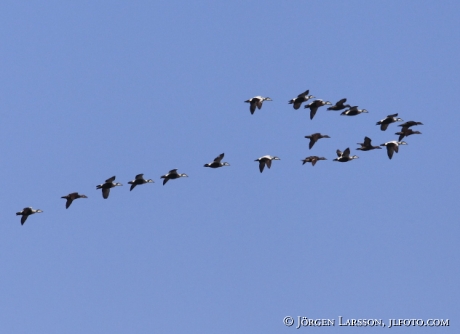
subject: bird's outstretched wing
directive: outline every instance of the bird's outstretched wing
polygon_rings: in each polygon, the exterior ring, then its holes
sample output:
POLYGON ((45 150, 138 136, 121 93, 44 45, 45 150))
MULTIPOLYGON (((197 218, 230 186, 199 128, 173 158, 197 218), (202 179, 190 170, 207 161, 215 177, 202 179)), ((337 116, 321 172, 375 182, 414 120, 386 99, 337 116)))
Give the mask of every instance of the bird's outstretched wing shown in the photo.
POLYGON ((69 197, 66 202, 66 209, 68 209, 72 203, 73 201, 73 200, 69 195, 69 197))
POLYGON ((106 199, 109 197, 110 192, 110 188, 103 188, 102 191, 103 198, 106 199))
POLYGON ((224 156, 224 153, 221 154, 217 157, 214 159, 214 162, 220 163, 224 156))
POLYGON ((263 171, 265 166, 265 162, 264 160, 260 160, 259 163, 259 169, 262 174, 263 171))

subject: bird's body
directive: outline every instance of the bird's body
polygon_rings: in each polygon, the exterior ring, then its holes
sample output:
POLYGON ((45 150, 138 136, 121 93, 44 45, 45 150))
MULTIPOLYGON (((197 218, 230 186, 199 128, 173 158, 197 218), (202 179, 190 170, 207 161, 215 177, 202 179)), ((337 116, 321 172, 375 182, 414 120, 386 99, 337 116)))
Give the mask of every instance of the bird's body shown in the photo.
POLYGON ((287 102, 290 104, 293 104, 293 108, 297 110, 298 109, 299 109, 302 103, 307 101, 310 99, 315 98, 315 97, 311 95, 307 95, 309 94, 309 90, 306 90, 306 91, 300 94, 295 98, 294 98, 287 102))
POLYGON ((130 191, 131 191, 138 185, 140 185, 148 183, 153 183, 155 182, 151 179, 144 179, 143 174, 140 174, 136 175, 134 180, 128 182, 128 184, 131 184, 130 191))
POLYGON ((324 101, 320 99, 318 99, 314 101, 305 106, 305 108, 309 108, 310 110, 310 119, 313 119, 319 107, 326 105, 331 105, 331 102, 327 101, 324 101))
POLYGON ((351 107, 347 110, 341 113, 341 115, 349 116, 353 116, 358 115, 362 113, 367 113, 369 112, 365 109, 358 109, 358 106, 355 106, 351 107))
POLYGON ((253 161, 258 161, 259 163, 259 169, 261 173, 263 172, 265 165, 270 169, 271 168, 271 164, 273 160, 279 160, 281 159, 276 156, 275 156, 265 155, 267 156, 263 156, 253 161))
POLYGON ((415 134, 421 134, 421 132, 417 131, 415 131, 407 127, 403 127, 400 132, 397 132, 394 134, 399 135, 398 141, 400 141, 405 137, 415 134))
POLYGON ((306 136, 304 137, 310 139, 309 145, 309 149, 311 149, 318 140, 322 138, 329 138, 331 137, 327 135, 323 135, 320 133, 315 133, 308 136, 306 136))
POLYGON ((256 96, 243 102, 250 103, 250 110, 251 114, 254 114, 256 107, 260 110, 264 101, 272 101, 272 99, 268 97, 256 96))
POLYGON ((36 213, 40 213, 44 212, 40 209, 34 209, 31 207, 26 207, 21 211, 16 213, 16 215, 22 215, 21 221, 21 225, 23 225, 27 219, 29 215, 31 215, 36 213))
POLYGON ((363 143, 359 143, 357 144, 362 146, 360 148, 356 148, 358 149, 356 150, 367 151, 375 149, 381 149, 381 147, 379 146, 372 146, 370 138, 366 136, 363 143))
POLYGON ((392 158, 394 152, 398 153, 400 144, 401 145, 407 145, 407 143, 403 141, 390 141, 380 145, 381 146, 386 146, 389 159, 393 159, 392 158))
POLYGON ((66 203, 66 209, 68 209, 74 200, 80 198, 87 198, 87 196, 82 194, 78 194, 78 192, 73 192, 75 193, 71 193, 65 196, 60 197, 63 198, 67 200, 66 203))
POLYGON ((224 153, 221 154, 213 160, 213 162, 205 164, 204 167, 217 168, 225 166, 229 166, 231 165, 227 162, 221 162, 224 156, 224 153))
POLYGON ((385 118, 376 123, 376 125, 380 125, 380 129, 383 131, 385 131, 388 127, 389 124, 396 122, 403 121, 401 118, 397 118, 398 114, 397 113, 395 114, 389 115, 385 118))
POLYGON ((351 106, 347 104, 345 105, 344 103, 348 100, 345 98, 342 99, 335 103, 337 104, 327 108, 327 110, 332 110, 336 111, 344 109, 348 107, 349 108, 351 108, 351 106))
POLYGON ((102 189, 102 195, 104 199, 107 199, 110 193, 110 189, 116 186, 122 186, 122 184, 117 182, 118 183, 112 182, 114 181, 116 177, 114 176, 105 181, 105 183, 101 184, 96 186, 96 189, 102 189))
POLYGON ((164 185, 171 179, 176 179, 182 177, 188 177, 188 175, 183 173, 182 174, 178 173, 177 174, 177 169, 172 169, 174 170, 171 170, 166 174, 160 177, 164 179, 163 181, 163 185, 164 185))
POLYGON ((309 156, 302 160, 304 166, 305 163, 311 163, 313 167, 315 165, 317 161, 322 160, 327 160, 327 159, 323 157, 313 156, 309 156))
POLYGON ((332 161, 347 162, 356 159, 360 158, 359 157, 355 155, 354 156, 350 156, 350 149, 348 148, 343 151, 343 152, 339 150, 336 151, 338 158, 337 158, 332 161))

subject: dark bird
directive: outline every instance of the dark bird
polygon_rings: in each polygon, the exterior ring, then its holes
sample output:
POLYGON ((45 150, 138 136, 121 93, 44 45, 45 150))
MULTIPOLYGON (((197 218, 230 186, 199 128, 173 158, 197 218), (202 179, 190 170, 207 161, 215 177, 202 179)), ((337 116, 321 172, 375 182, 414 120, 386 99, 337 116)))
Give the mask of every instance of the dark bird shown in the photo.
POLYGON ((348 107, 349 108, 351 108, 351 106, 347 104, 345 105, 344 103, 348 100, 345 98, 342 99, 335 103, 337 104, 327 108, 327 110, 334 110, 336 111, 344 109, 348 107))
POLYGON ((258 161, 259 163, 259 169, 261 173, 263 172, 265 165, 269 168, 271 168, 271 164, 273 160, 279 160, 281 159, 275 156, 265 155, 267 156, 263 156, 253 161, 258 161))
POLYGON ((354 107, 349 107, 351 108, 341 113, 341 115, 352 116, 358 115, 362 113, 367 113, 369 112, 365 109, 358 109, 358 106, 352 106, 354 107))
POLYGON ((105 181, 105 183, 101 184, 96 186, 96 189, 102 189, 102 195, 104 199, 107 199, 109 195, 110 191, 110 188, 112 188, 116 186, 122 186, 122 184, 120 183, 116 183, 112 182, 114 181, 116 177, 114 176, 105 181))
POLYGON ((252 115, 255 112, 256 108, 261 109, 262 105, 264 101, 272 101, 272 99, 268 97, 256 96, 243 102, 250 103, 250 111, 252 115))
POLYGON ((372 146, 370 138, 366 136, 364 139, 364 143, 359 143, 357 144, 362 146, 360 148, 356 148, 358 149, 356 150, 367 151, 375 149, 381 149, 381 147, 379 146, 372 146))
POLYGON ((399 126, 404 128, 404 127, 408 128, 412 126, 420 125, 424 125, 423 124, 422 122, 410 121, 408 121, 402 124, 398 125, 399 126))
POLYGON ((36 213, 40 213, 44 212, 40 209, 32 209, 32 207, 26 207, 21 211, 16 213, 16 215, 22 215, 21 221, 21 225, 23 225, 27 219, 29 215, 31 215, 36 213))
POLYGON ((395 134, 400 136, 399 137, 398 140, 400 141, 405 137, 415 134, 421 134, 421 132, 417 131, 415 131, 407 127, 403 127, 400 132, 396 132, 395 134))
POLYGON ((213 162, 205 164, 204 167, 217 168, 225 166, 229 166, 231 165, 227 162, 223 162, 222 164, 221 160, 222 160, 224 156, 224 152, 217 157, 215 158, 213 162))
POLYGON ((310 99, 315 98, 315 97, 311 95, 307 95, 309 94, 309 90, 306 90, 306 91, 300 94, 295 98, 294 98, 287 102, 290 104, 293 104, 293 108, 297 110, 298 109, 299 109, 302 103, 307 101, 310 99))
POLYGON ((315 165, 317 161, 322 160, 327 160, 327 159, 323 157, 314 156, 310 156, 300 161, 304 161, 303 162, 302 166, 303 165, 306 163, 310 162, 312 165, 313 166, 315 165))
POLYGON ((75 193, 71 193, 65 196, 60 197, 63 198, 67 200, 66 203, 66 209, 68 209, 74 200, 80 198, 87 198, 87 196, 82 194, 78 194, 78 192, 73 192, 75 193))
POLYGON ((172 179, 176 179, 182 177, 188 177, 188 175, 183 173, 184 174, 181 174, 177 173, 177 169, 172 169, 174 170, 171 170, 166 174, 160 177, 164 179, 163 181, 163 185, 165 185, 168 181, 168 180, 172 179))
POLYGON ((392 158, 394 152, 398 153, 399 149, 399 145, 407 145, 407 143, 403 141, 390 141, 380 145, 381 146, 386 146, 389 159, 393 159, 392 158))
POLYGON ((323 135, 320 133, 315 133, 308 136, 306 136, 304 137, 310 139, 309 145, 309 149, 311 149, 318 140, 322 138, 329 138, 331 137, 327 135, 323 135))
POLYGON ((151 179, 144 179, 143 174, 140 174, 136 175, 134 180, 128 182, 128 184, 131 184, 130 191, 132 191, 137 185, 141 185, 147 183, 153 183, 155 182, 151 179))
POLYGON ((310 119, 313 119, 319 107, 326 105, 331 105, 331 102, 327 101, 324 101, 320 99, 319 99, 312 102, 305 106, 305 108, 309 108, 310 110, 310 119))
POLYGON ((359 157, 355 155, 354 156, 350 156, 350 149, 348 148, 343 151, 338 150, 336 151, 338 158, 332 160, 334 161, 345 162, 347 162, 356 159, 360 158, 359 157))
POLYGON ((388 125, 392 123, 397 122, 404 121, 400 118, 397 118, 398 114, 397 113, 395 114, 389 115, 385 118, 376 123, 376 125, 380 125, 380 129, 383 131, 385 131, 387 129, 388 125))

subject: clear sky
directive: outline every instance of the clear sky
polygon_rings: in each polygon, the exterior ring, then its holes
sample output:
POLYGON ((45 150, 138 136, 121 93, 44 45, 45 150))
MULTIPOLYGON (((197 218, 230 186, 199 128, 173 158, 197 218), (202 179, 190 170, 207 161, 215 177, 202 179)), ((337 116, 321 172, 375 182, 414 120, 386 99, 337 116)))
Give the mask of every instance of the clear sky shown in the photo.
POLYGON ((2 200, 0 204, 0 328, 2 333, 233 333, 357 332, 362 329, 338 326, 338 319, 365 319, 450 319, 450 328, 411 327, 384 330, 409 333, 459 333, 459 198, 458 155, 460 30, 458 1, 192 1, 60 1, 30 2, 2 1, 0 5, 0 75, 2 200), (383 133, 375 123, 393 112, 403 119, 424 123, 390 161, 384 149, 365 152, 355 150, 367 135, 375 146, 397 138, 395 123, 383 133), (286 102, 307 89, 318 98, 334 102, 342 98, 370 112, 353 117, 339 116, 340 112, 320 108, 312 121, 304 107, 296 111, 286 102), (297 329, 283 325, 284 316, 335 319, 335 327, 297 329), (114 175, 120 183, 105 201, 95 186, 114 175), (251 116, 246 100, 259 94, 273 98, 251 116), (336 150, 348 148, 360 158, 346 163, 333 162, 336 150), (279 156, 270 169, 260 173, 255 159, 266 154, 279 156), (29 217, 23 227, 15 213, 28 205, 45 211, 29 217), (141 172, 156 182, 129 189, 128 181, 141 172), (190 176, 162 184, 160 176, 175 168, 190 176), (223 152, 230 167, 214 169, 202 167, 223 152), (88 195, 88 199, 77 199, 67 211, 62 196, 75 191, 88 195), (332 138, 319 140, 310 151, 305 136, 318 131, 332 138), (329 159, 302 166, 301 159, 313 154, 329 159))

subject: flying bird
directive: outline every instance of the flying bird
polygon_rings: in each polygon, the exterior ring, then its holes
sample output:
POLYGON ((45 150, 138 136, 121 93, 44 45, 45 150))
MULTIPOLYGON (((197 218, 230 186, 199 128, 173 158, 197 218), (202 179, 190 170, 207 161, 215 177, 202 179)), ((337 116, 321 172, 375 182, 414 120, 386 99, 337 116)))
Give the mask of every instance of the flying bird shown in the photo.
POLYGON ((31 215, 36 213, 40 213, 44 212, 40 209, 34 209, 31 207, 26 207, 21 211, 16 213, 16 215, 22 215, 21 221, 21 225, 23 225, 27 219, 29 215, 31 215))
POLYGON ((153 183, 155 182, 151 179, 144 179, 143 174, 140 174, 136 175, 134 180, 128 182, 128 184, 131 184, 130 191, 132 191, 137 185, 141 185, 147 183, 153 183))
POLYGON ((265 165, 270 169, 271 168, 271 164, 273 160, 279 160, 281 159, 276 156, 265 155, 253 161, 258 161, 259 163, 259 169, 261 173, 263 172, 265 165))
POLYGON ((225 166, 229 166, 231 165, 227 162, 223 162, 222 164, 221 160, 223 159, 224 155, 224 153, 221 154, 215 158, 213 162, 205 164, 204 167, 217 168, 225 166))
POLYGON ((400 144, 401 145, 407 145, 407 143, 403 141, 390 141, 380 145, 381 146, 386 146, 389 159, 393 159, 392 158, 394 152, 398 153, 400 144))
POLYGON ((358 109, 358 106, 355 106, 351 107, 347 110, 341 113, 341 115, 349 116, 353 116, 358 115, 362 113, 367 113, 369 112, 365 109, 358 109))
POLYGON ((398 114, 397 113, 395 114, 389 115, 385 118, 376 123, 376 125, 380 125, 380 129, 383 131, 385 131, 388 127, 388 125, 392 123, 397 122, 404 121, 400 118, 397 118, 398 114))
POLYGON ((182 177, 188 177, 188 175, 184 173, 181 174, 177 173, 177 169, 172 169, 166 174, 160 177, 164 179, 163 181, 163 185, 165 185, 168 181, 168 180, 172 179, 176 179, 182 177))
POLYGON ((250 110, 251 114, 254 114, 256 107, 260 110, 264 101, 272 101, 272 99, 268 97, 256 96, 243 102, 250 103, 250 110))
POLYGON ((311 149, 318 140, 322 138, 329 138, 331 137, 327 135, 323 135, 320 133, 315 133, 308 136, 306 136, 304 137, 310 139, 309 145, 309 149, 311 149))
POLYGON ((381 149, 381 147, 379 146, 372 146, 370 138, 366 136, 363 143, 359 143, 357 144, 362 146, 360 148, 356 148, 358 149, 356 150, 367 151, 375 149, 381 149))
POLYGON ((306 163, 311 163, 313 167, 314 165, 315 167, 316 162, 320 160, 327 160, 327 159, 323 157, 313 156, 309 156, 302 160, 300 160, 304 163, 301 165, 304 165, 306 163))
POLYGON ((400 132, 396 132, 395 134, 400 136, 399 137, 398 140, 400 141, 405 137, 415 134, 422 134, 421 132, 417 131, 415 131, 407 127, 403 127, 400 132))
POLYGON ((313 119, 319 107, 326 105, 331 105, 331 102, 327 101, 324 101, 320 99, 318 99, 305 106, 305 108, 309 108, 310 110, 310 119, 313 119))
POLYGON ((306 90, 306 91, 300 94, 295 98, 294 98, 289 101, 288 100, 288 104, 293 104, 293 108, 297 110, 298 109, 299 109, 302 103, 307 101, 310 99, 315 98, 315 97, 311 95, 307 95, 309 94, 309 90, 306 90))
POLYGON ((332 110, 336 111, 344 109, 348 107, 349 108, 351 108, 351 106, 347 104, 345 105, 344 103, 348 100, 345 98, 342 99, 335 103, 337 104, 327 108, 327 110, 332 110))
POLYGON ((75 193, 71 193, 65 196, 60 197, 63 198, 67 200, 66 203, 66 209, 68 209, 74 200, 80 198, 87 198, 87 196, 82 194, 78 194, 78 192, 73 192, 75 193))
POLYGON ((102 195, 104 199, 106 199, 108 198, 110 193, 110 189, 116 186, 122 186, 122 184, 117 182, 117 183, 112 182, 114 181, 116 177, 114 176, 105 181, 105 183, 101 184, 96 186, 96 189, 102 189, 102 195))
POLYGON ((343 151, 343 152, 339 150, 336 151, 338 158, 334 159, 333 160, 333 161, 346 162, 356 159, 360 158, 359 157, 355 155, 354 156, 350 156, 350 149, 348 148, 343 151))
POLYGON ((408 128, 413 126, 422 125, 424 124, 421 122, 412 121, 408 121, 402 124, 398 125, 399 126, 404 128, 404 127, 408 128))

